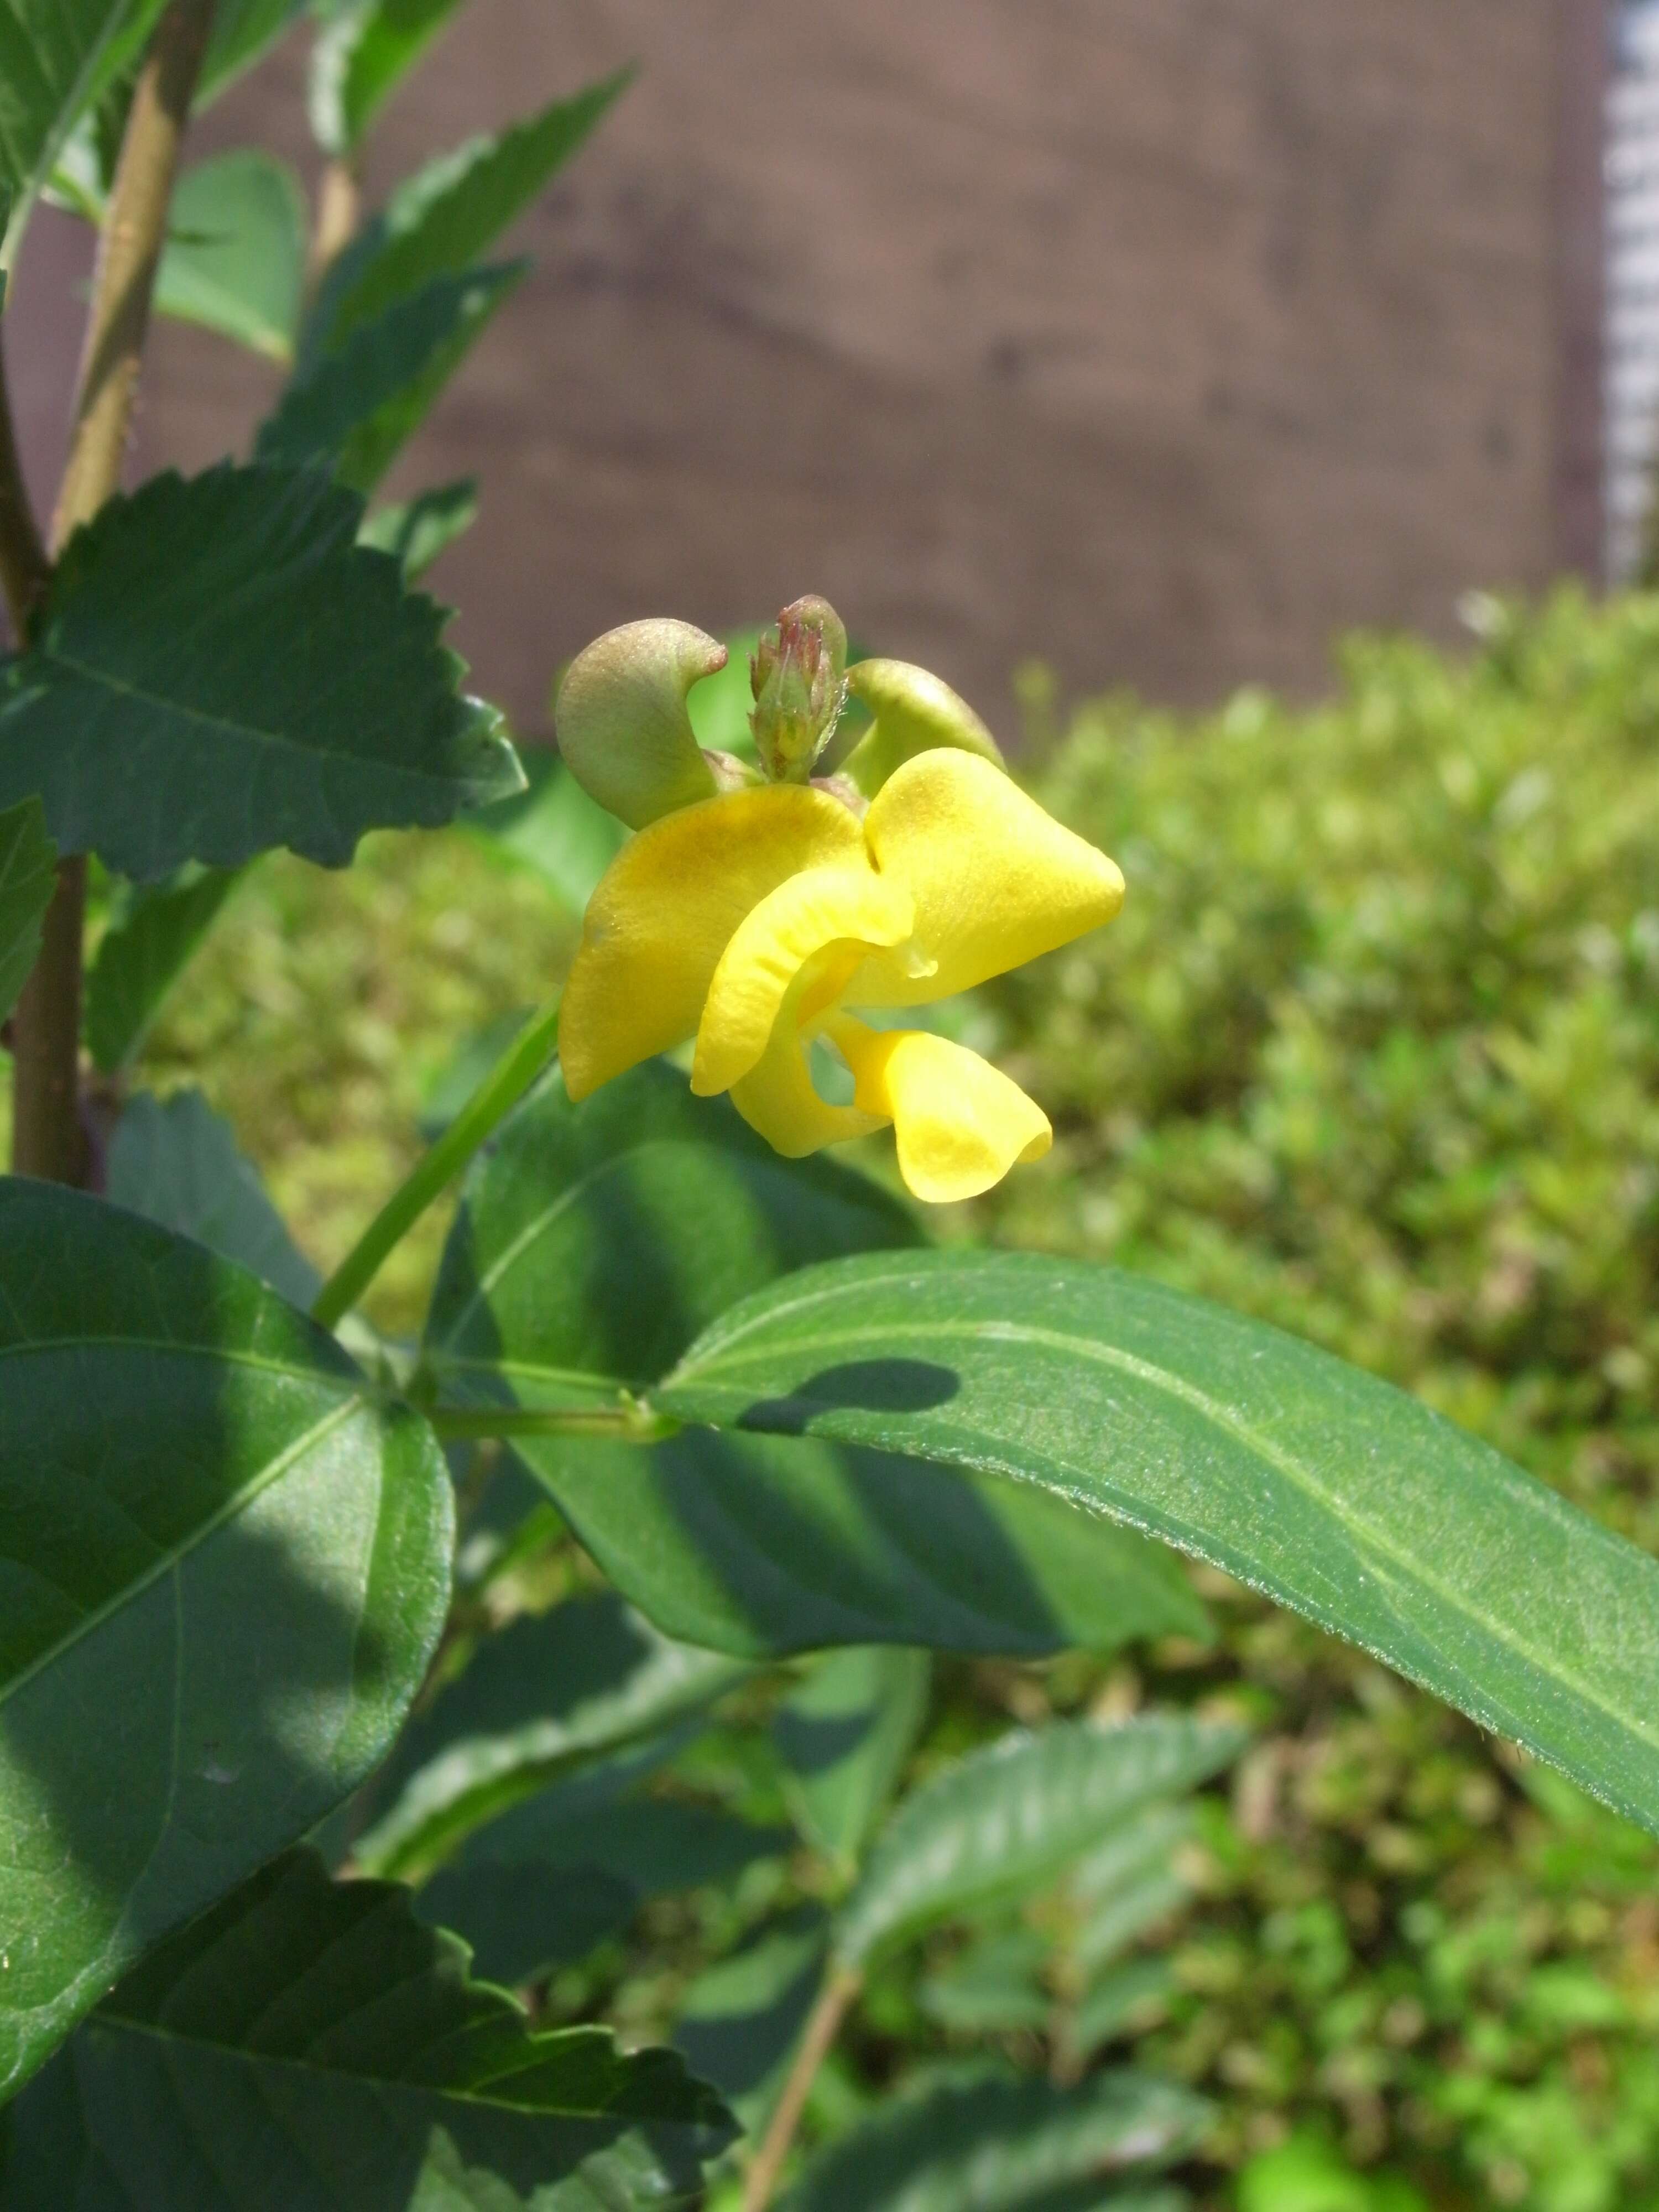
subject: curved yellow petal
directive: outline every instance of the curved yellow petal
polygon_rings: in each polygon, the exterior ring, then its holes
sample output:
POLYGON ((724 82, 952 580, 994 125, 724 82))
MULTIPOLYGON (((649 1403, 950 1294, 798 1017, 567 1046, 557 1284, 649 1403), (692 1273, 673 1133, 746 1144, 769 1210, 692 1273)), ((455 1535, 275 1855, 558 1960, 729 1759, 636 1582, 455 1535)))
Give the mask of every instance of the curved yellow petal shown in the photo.
POLYGON ((783 881, 801 871, 841 861, 862 865, 861 825, 842 803, 806 786, 775 786, 736 791, 676 811, 648 826, 623 848, 592 894, 561 1007, 560 1053, 567 1090, 577 1101, 639 1061, 683 1042, 696 1031, 705 997, 726 947, 748 914, 783 881))
POLYGON ((857 865, 810 869, 792 877, 752 908, 732 935, 714 972, 698 1028, 691 1088, 702 1096, 726 1091, 760 1061, 791 991, 799 983, 793 1012, 793 1026, 803 1026, 834 999, 871 947, 896 947, 910 936, 913 922, 912 899, 902 885, 877 875, 860 852, 857 865))
POLYGON ((871 1006, 914 1005, 951 995, 1023 964, 1113 919, 1123 902, 1123 878, 1112 860, 1050 817, 998 767, 966 751, 939 748, 921 752, 899 766, 872 801, 865 823, 866 842, 880 872, 906 884, 915 903, 915 945, 938 963, 933 975, 919 975, 888 956, 876 955, 848 982, 844 1002, 871 1006))
POLYGON ((732 1085, 730 1095, 740 1115, 775 1150, 786 1158, 799 1158, 834 1143, 870 1133, 885 1124, 887 1115, 830 1104, 820 1097, 813 1087, 799 1027, 787 1018, 777 1026, 761 1060, 732 1085))
POLYGON ((970 1198, 993 1187, 1018 1163, 1041 1158, 1053 1143, 1048 1119, 1013 1081, 975 1053, 937 1036, 920 1031, 875 1031, 843 1016, 832 1024, 830 1032, 854 1073, 856 1106, 895 1123, 900 1171, 912 1194, 928 1203, 970 1198))

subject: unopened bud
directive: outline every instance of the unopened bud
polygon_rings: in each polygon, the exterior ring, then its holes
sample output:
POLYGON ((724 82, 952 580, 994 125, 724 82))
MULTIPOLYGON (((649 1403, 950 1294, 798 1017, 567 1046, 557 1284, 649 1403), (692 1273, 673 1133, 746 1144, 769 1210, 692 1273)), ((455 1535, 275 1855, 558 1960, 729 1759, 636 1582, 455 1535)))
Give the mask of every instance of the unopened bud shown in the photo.
POLYGON ((772 781, 805 782, 833 734, 846 701, 847 632, 833 608, 823 598, 808 594, 784 608, 775 628, 763 635, 750 662, 751 689, 756 704, 750 722, 763 769, 772 781))

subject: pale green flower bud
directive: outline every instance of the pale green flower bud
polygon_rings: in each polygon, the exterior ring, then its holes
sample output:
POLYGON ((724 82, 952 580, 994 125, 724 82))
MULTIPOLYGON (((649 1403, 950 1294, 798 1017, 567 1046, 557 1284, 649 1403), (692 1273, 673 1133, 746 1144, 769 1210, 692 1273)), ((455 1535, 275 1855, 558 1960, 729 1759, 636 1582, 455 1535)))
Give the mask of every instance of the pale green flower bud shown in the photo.
POLYGON ((694 626, 677 620, 656 617, 613 629, 585 648, 570 665, 561 685, 556 708, 556 731, 562 758, 577 781, 593 799, 633 829, 641 829, 670 811, 714 796, 732 779, 696 745, 685 700, 693 684, 726 665, 727 647, 694 626))
POLYGON ((764 773, 774 781, 805 782, 833 735, 846 700, 847 632, 832 606, 822 598, 808 594, 784 608, 774 629, 763 634, 750 662, 751 688, 756 704, 750 723, 764 773))

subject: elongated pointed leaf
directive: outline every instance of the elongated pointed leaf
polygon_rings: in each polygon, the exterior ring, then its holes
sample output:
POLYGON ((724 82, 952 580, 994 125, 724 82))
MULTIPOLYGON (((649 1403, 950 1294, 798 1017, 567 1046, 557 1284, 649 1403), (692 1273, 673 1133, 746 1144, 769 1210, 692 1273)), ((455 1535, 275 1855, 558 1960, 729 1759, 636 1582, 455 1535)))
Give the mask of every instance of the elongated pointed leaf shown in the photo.
POLYGON ((392 1778, 398 1793, 356 1849, 359 1863, 372 1872, 404 1874, 431 1866, 453 1850, 468 1833, 562 1776, 659 1732, 677 1720, 706 1706, 748 1673, 726 1658, 670 1643, 609 1595, 568 1601, 545 1615, 522 1618, 483 1644, 468 1667, 406 1733, 392 1778))
POLYGON ((402 1888, 373 1882, 332 1884, 313 1853, 293 1852, 268 1868, 131 1973, 19 2105, 0 2172, 0 2212, 92 2201, 214 2212, 405 2212, 415 2203, 477 2208, 666 2205, 689 2197, 733 2130, 719 2101, 666 2050, 623 2057, 604 2029, 535 2033, 506 1993, 469 1978, 464 1946, 416 1921, 402 1888))
POLYGON ((159 10, 161 0, 148 0, 140 11, 131 0, 5 0, 0 6, 0 209, 9 220, 4 245, 8 265, 24 222, 64 142, 100 87, 103 72, 118 40, 134 28, 139 37, 159 10))
POLYGON ((0 2094, 26 2075, 143 1950, 320 1820, 379 1762, 422 1677, 447 1605, 451 1492, 441 1455, 423 1421, 377 1401, 340 1347, 250 1276, 194 1244, 99 1200, 24 1180, 0 1186, 0 2094))
POLYGON ((357 146, 380 106, 450 22, 460 0, 377 0, 377 3, 349 8, 319 33, 313 49, 309 105, 313 131, 324 149, 335 155, 347 155, 357 146))
POLYGON ((957 1254, 838 1263, 762 1294, 711 1329, 658 1401, 686 1418, 823 1435, 1036 1481, 1163 1536, 1304 1613, 1565 1771, 1638 1823, 1659 1832, 1659 1565, 1480 1443, 1401 1392, 1275 1329, 1119 1272, 1033 1257, 957 1254))
POLYGON ((307 358, 338 348, 349 333, 442 276, 459 276, 478 262, 578 149, 629 80, 626 70, 495 136, 479 137, 431 164, 400 187, 388 205, 343 253, 328 275, 307 335, 307 358))
POLYGON ((46 832, 44 811, 38 799, 27 799, 0 815, 0 1019, 10 1012, 39 954, 41 924, 55 888, 55 849, 46 832))
POLYGON ((250 1162, 241 1154, 230 1126, 214 1112, 199 1090, 185 1089, 164 1100, 141 1092, 127 1102, 109 1147, 106 1172, 106 1194, 113 1202, 195 1241, 253 1273, 301 1311, 308 1308, 322 1282, 319 1274, 296 1248, 250 1162))
POLYGON ((860 1966, 879 1949, 904 1942, 933 1923, 1039 1888, 1079 1857, 1110 1827, 1152 1801, 1189 1789, 1222 1769, 1243 1746, 1239 1730, 1158 1716, 1107 1728, 1087 1722, 1054 1723, 1033 1735, 1018 1731, 957 1763, 909 1795, 882 1832, 854 1891, 837 1916, 834 1948, 843 1964, 860 1966))
POLYGON ((207 104, 254 63, 307 13, 308 0, 216 0, 213 29, 199 80, 197 98, 198 106, 207 104))
POLYGON ((299 181, 289 167, 262 151, 244 149, 226 152, 187 168, 179 179, 169 215, 168 242, 158 270, 155 301, 157 311, 203 325, 269 358, 286 362, 294 350, 303 283, 306 246, 306 209, 299 181))
POLYGON ((524 261, 440 276, 353 330, 339 348, 319 357, 289 385, 257 436, 256 459, 289 465, 320 465, 332 468, 341 482, 366 495, 374 488, 528 266, 524 261))
POLYGON ((399 562, 406 583, 414 584, 447 547, 471 527, 478 511, 477 479, 465 478, 422 492, 407 501, 386 505, 368 514, 359 532, 359 543, 385 551, 399 562))
POLYGON ((834 1651, 817 1662, 775 1716, 772 1737, 788 1769, 788 1794, 792 1812, 806 1839, 852 1869, 874 1827, 887 1810, 927 1713, 933 1664, 927 1652, 874 1647, 834 1651))
POLYGON ((207 869, 191 864, 167 880, 148 886, 125 886, 118 897, 86 980, 84 1026, 88 1048, 100 1071, 110 1074, 131 1063, 175 983, 242 878, 240 871, 207 869))
POLYGON ((917 1994, 922 2010, 955 2033, 975 2035, 1043 2031, 1054 2009, 1054 2001, 1041 1978, 1051 1947, 1048 1937, 1035 1929, 1022 1928, 985 1938, 920 1985, 917 1994))
POLYGON ((1207 2107, 1188 2092, 1148 2075, 1122 2072, 1099 2075, 1073 2089, 987 2071, 921 2096, 892 2100, 811 2162, 800 2185, 785 2199, 785 2212, 959 2212, 1086 2211, 1111 2203, 1125 2212, 1158 2212, 1179 2201, 1143 2184, 1116 2196, 1111 2179, 1153 2170, 1195 2148, 1208 2121, 1207 2107))
POLYGON ((674 2042, 695 2071, 732 2100, 745 2124, 754 2128, 779 2084, 787 2062, 809 2014, 819 1986, 826 1944, 826 1917, 820 1907, 806 1905, 761 1926, 736 1952, 701 1974, 688 1992, 673 2033, 674 2042))
MULTIPOLYGON (((1079 1643, 1109 1648, 1137 1633, 1205 1632, 1204 1615, 1172 1563, 1135 1538, 1030 1491, 811 1442, 690 1432, 653 1449, 521 1437, 519 1449, 612 1580, 671 1633, 744 1656, 881 1641, 970 1651, 1047 1652, 1079 1643)), ((695 1099, 680 1073, 652 1062, 572 1107, 556 1074, 521 1108, 471 1179, 434 1291, 425 1353, 449 1396, 536 1406, 580 1403, 653 1381, 732 1298, 831 1253, 914 1245, 918 1233, 908 1214, 874 1186, 831 1162, 780 1160, 723 1102, 695 1099)))
POLYGON ((228 867, 278 843, 326 865, 343 865, 370 827, 434 826, 519 784, 517 767, 493 711, 458 694, 460 664, 440 643, 443 611, 404 590, 395 562, 356 544, 362 502, 313 471, 222 465, 188 482, 170 472, 110 504, 69 545, 36 643, 7 668, 0 724, 0 805, 39 790, 52 831, 64 851, 94 850, 125 875, 153 879, 191 860, 228 867))

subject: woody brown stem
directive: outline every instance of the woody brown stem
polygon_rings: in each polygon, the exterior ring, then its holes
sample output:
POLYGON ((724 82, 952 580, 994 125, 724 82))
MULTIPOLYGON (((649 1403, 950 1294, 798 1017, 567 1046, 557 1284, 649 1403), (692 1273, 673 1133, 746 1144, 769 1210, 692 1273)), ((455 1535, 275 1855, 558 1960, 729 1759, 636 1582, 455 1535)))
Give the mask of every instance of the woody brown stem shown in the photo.
MULTIPOLYGON (((136 87, 100 240, 79 381, 70 447, 52 523, 52 550, 56 556, 75 529, 93 518, 118 486, 179 152, 213 19, 214 0, 172 0, 158 23, 136 87)), ((88 1150, 78 1109, 79 1041, 86 868, 78 854, 60 862, 56 892, 45 920, 41 952, 13 1017, 14 1091, 14 1171, 78 1186, 85 1180, 88 1150)), ((31 618, 46 586, 44 577, 27 609, 31 618)))
POLYGON ((817 2075, 834 2044, 847 2011, 862 1988, 862 1974, 850 1968, 832 1968, 806 2021, 802 2040, 764 2135, 746 2175, 740 2212, 767 2212, 817 2075))

